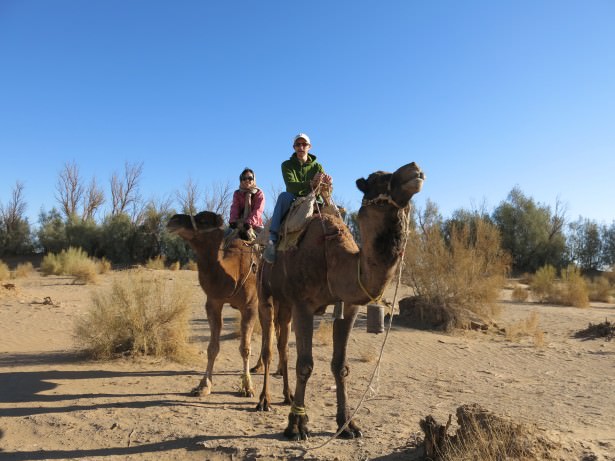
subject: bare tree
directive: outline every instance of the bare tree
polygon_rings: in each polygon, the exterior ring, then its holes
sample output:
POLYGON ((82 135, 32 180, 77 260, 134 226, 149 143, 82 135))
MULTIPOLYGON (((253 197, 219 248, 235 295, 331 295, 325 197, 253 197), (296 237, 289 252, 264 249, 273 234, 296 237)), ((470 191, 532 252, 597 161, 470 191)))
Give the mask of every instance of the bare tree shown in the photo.
POLYGON ((24 184, 18 181, 17 180, 11 194, 11 198, 6 207, 0 204, 0 221, 4 224, 5 230, 9 233, 14 230, 17 224, 24 219, 24 215, 26 208, 26 204, 23 197, 24 184))
POLYGON ((200 196, 200 192, 197 184, 189 177, 184 186, 183 191, 176 191, 176 197, 180 204, 182 212, 184 213, 193 215, 197 213, 197 202, 200 196))
POLYGON ((63 212, 67 219, 76 216, 77 208, 78 204, 81 202, 84 192, 84 188, 82 184, 78 167, 74 161, 73 162, 64 164, 64 169, 60 172, 56 187, 57 194, 56 199, 59 203, 63 212))
POLYGON ((87 190, 83 200, 83 213, 82 218, 84 221, 93 219, 96 212, 105 200, 103 191, 99 188, 97 183, 95 177, 93 177, 87 190))
POLYGON ((111 178, 112 214, 115 215, 122 213, 126 213, 131 205, 134 211, 140 199, 138 187, 143 168, 143 163, 133 164, 125 163, 124 176, 121 178, 114 172, 111 178))
POLYGON ((225 183, 215 183, 205 191, 204 198, 204 209, 222 215, 226 220, 228 217, 232 198, 233 190, 228 181, 225 183))

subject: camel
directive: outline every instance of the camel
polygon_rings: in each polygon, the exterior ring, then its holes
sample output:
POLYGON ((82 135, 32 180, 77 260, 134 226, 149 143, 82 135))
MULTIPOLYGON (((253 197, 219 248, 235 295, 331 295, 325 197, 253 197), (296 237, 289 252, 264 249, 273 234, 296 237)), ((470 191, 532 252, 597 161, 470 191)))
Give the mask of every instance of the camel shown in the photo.
POLYGON ((207 364, 206 371, 200 382, 191 392, 194 397, 211 394, 214 364, 220 348, 220 336, 222 325, 222 308, 226 302, 241 312, 240 344, 239 350, 243 361, 242 394, 250 397, 254 396, 249 364, 251 348, 251 337, 258 310, 256 279, 256 265, 258 259, 254 249, 242 239, 235 239, 227 246, 221 247, 224 237, 223 217, 207 210, 194 215, 176 214, 168 222, 167 229, 187 241, 197 256, 199 282, 207 297, 205 306, 210 330, 210 339, 207 350, 207 364))
POLYGON ((278 346, 283 373, 286 368, 287 358, 285 354, 291 320, 295 332, 297 353, 295 390, 292 405, 284 435, 291 440, 304 440, 308 438, 308 417, 305 407, 306 387, 314 366, 312 351, 312 344, 314 315, 323 313, 328 305, 343 301, 343 315, 334 319, 331 369, 336 383, 337 405, 336 421, 342 438, 362 437, 362 431, 353 420, 349 420, 346 387, 349 370, 346 356, 349 337, 359 310, 359 306, 377 300, 396 271, 404 249, 404 227, 408 219, 409 203, 412 196, 421 190, 425 175, 414 162, 401 167, 393 173, 378 171, 356 181, 357 188, 364 194, 358 218, 362 247, 358 248, 349 230, 340 217, 333 215, 324 215, 312 218, 296 248, 278 252, 274 264, 262 263, 259 269, 259 315, 263 331, 262 357, 264 364, 263 387, 256 410, 270 411, 269 374, 274 317, 279 329, 278 346))

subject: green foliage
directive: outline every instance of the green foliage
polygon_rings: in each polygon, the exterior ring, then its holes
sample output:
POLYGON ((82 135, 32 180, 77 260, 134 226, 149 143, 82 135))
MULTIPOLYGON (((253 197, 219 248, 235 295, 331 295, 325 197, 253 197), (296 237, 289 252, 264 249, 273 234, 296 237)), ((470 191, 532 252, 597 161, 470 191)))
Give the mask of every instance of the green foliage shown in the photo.
POLYGON ((596 222, 588 219, 579 218, 577 221, 569 224, 569 231, 567 241, 567 245, 571 260, 581 268, 586 271, 593 270, 598 270, 602 265, 602 242, 600 236, 600 227, 596 222))
POLYGON ((563 217, 556 212, 552 213, 549 207, 535 203, 533 199, 525 197, 519 188, 514 188, 510 193, 506 201, 502 202, 494 211, 492 217, 499 229, 502 237, 502 247, 512 255, 513 270, 517 272, 533 272, 546 264, 561 267, 565 265, 566 243, 562 230, 564 222, 563 217))
POLYGON ((107 217, 103 223, 100 235, 100 254, 115 264, 130 265, 134 260, 132 254, 132 244, 135 238, 135 229, 128 215, 124 214, 118 214, 113 216, 107 217))
POLYGON ((49 212, 41 212, 39 216, 39 228, 37 233, 39 244, 42 248, 44 253, 57 253, 69 247, 66 229, 66 224, 58 210, 54 208, 49 212))
POLYGON ((0 217, 0 256, 17 255, 25 255, 32 254, 34 250, 32 235, 29 223, 27 219, 19 218, 11 222, 6 221, 0 217))

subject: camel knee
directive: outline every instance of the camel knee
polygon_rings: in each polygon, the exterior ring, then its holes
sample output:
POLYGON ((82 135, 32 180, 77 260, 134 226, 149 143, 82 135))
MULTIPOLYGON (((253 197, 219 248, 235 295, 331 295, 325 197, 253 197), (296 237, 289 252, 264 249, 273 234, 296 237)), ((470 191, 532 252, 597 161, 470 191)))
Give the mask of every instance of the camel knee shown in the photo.
POLYGON ((251 348, 249 347, 244 346, 240 346, 239 349, 240 354, 243 359, 247 358, 250 356, 251 348))
POLYGON ((350 369, 347 363, 338 363, 332 362, 331 366, 331 370, 334 376, 339 377, 342 379, 344 379, 349 375, 350 371, 350 369))

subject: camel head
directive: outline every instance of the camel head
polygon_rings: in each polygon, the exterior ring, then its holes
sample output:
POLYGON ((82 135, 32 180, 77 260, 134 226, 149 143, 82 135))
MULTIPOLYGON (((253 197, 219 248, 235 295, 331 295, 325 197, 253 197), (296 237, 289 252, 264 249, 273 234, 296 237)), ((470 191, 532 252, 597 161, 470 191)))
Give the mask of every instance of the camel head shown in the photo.
POLYGON ((388 173, 380 171, 375 172, 369 175, 367 179, 362 178, 357 180, 356 184, 358 188, 364 195, 363 204, 372 203, 376 201, 386 201, 391 203, 400 208, 406 207, 414 194, 418 193, 421 189, 425 176, 416 163, 413 162, 401 167, 393 173, 388 173))
POLYGON ((169 232, 177 234, 184 239, 189 240, 193 238, 197 235, 203 232, 210 232, 218 229, 222 230, 224 222, 222 217, 215 213, 208 211, 203 211, 193 216, 185 214, 177 214, 173 215, 167 224, 167 229, 169 232))

